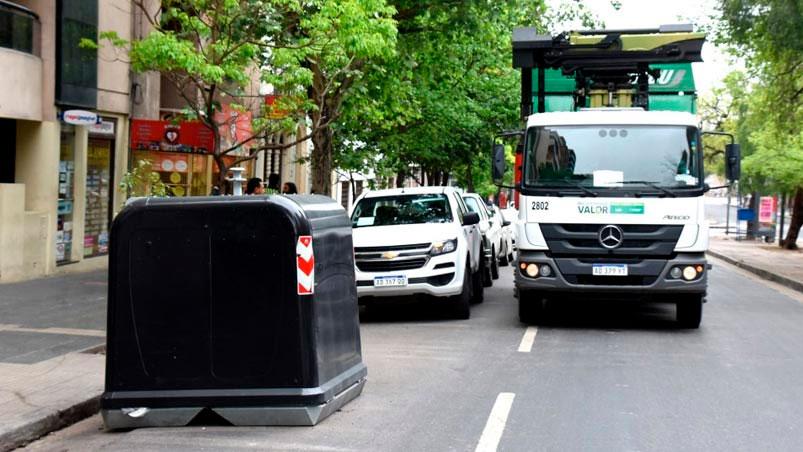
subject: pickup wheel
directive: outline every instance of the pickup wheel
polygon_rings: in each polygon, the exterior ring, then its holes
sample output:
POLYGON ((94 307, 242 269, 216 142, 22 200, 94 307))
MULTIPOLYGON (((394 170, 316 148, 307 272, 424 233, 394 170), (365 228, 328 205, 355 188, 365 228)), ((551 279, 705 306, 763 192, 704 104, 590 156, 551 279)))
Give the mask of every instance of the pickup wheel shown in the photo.
POLYGON ((491 287, 493 284, 493 280, 489 263, 486 261, 484 249, 481 249, 481 263, 480 270, 482 277, 483 287, 491 287))
POLYGON ((495 248, 492 248, 491 261, 491 266, 490 270, 492 279, 495 280, 499 279, 499 265, 497 253, 495 248))
POLYGON ((542 293, 537 291, 520 291, 518 292, 519 312, 519 318, 522 323, 529 324, 537 324, 543 319, 544 313, 544 298, 542 293))
MULTIPOLYGON (((483 273, 481 269, 471 275, 472 293, 471 302, 478 304, 484 302, 484 282, 483 273)), ((466 271, 471 274, 470 267, 468 267, 466 271)))
POLYGON ((472 279, 470 269, 468 266, 464 271, 462 292, 460 294, 450 297, 450 301, 452 314, 455 319, 466 319, 470 318, 470 302, 472 298, 472 279))
POLYGON ((698 294, 691 295, 686 295, 683 300, 676 303, 676 318, 679 328, 696 329, 700 326, 702 315, 703 296, 698 294))
POLYGON ((510 256, 510 252, 508 248, 507 244, 505 244, 505 249, 503 255, 499 259, 499 266, 501 267, 505 267, 509 265, 510 261, 509 256, 510 256))

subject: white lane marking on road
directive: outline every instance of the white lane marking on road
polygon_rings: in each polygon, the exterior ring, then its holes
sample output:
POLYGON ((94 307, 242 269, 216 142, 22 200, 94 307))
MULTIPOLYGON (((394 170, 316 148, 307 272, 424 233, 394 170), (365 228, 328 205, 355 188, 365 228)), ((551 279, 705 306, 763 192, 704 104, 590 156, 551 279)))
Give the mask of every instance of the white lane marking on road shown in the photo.
POLYGON ((518 349, 518 352, 528 353, 531 352, 535 338, 537 334, 537 327, 529 326, 525 331, 518 349))
POLYGON ((501 439, 507 420, 510 411, 515 397, 515 393, 503 393, 498 395, 476 448, 474 452, 495 452, 501 439))

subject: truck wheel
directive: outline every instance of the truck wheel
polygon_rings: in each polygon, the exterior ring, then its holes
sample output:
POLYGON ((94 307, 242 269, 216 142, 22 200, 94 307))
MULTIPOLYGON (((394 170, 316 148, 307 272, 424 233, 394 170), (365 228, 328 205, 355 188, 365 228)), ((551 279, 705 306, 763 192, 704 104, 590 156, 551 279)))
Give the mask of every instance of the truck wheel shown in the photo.
POLYGON ((529 324, 537 324, 542 320, 544 312, 544 298, 542 292, 532 291, 525 291, 519 290, 518 294, 519 308, 519 318, 522 323, 529 324))
POLYGON ((678 325, 682 328, 695 329, 699 328, 702 316, 703 295, 688 295, 685 299, 676 303, 676 309, 677 313, 676 317, 678 325))
POLYGON ((470 303, 472 296, 472 279, 470 269, 470 267, 464 271, 462 292, 459 294, 451 297, 451 308, 454 319, 466 319, 470 318, 470 303))
POLYGON ((499 268, 498 257, 495 248, 492 248, 491 269, 491 276, 493 280, 495 280, 499 279, 499 268))
MULTIPOLYGON (((482 268, 478 271, 471 275, 472 293, 471 302, 478 304, 484 302, 484 281, 482 268)), ((470 267, 466 269, 468 273, 471 274, 470 267)))

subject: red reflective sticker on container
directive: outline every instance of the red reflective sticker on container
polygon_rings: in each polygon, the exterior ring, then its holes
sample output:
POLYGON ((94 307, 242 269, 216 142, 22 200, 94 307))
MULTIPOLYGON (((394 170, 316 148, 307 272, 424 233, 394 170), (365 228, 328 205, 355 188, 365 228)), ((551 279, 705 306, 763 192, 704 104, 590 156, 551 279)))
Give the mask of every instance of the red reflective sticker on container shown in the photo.
POLYGON ((297 277, 298 295, 309 295, 313 294, 314 288, 314 256, 311 236, 299 236, 296 249, 297 259, 297 277))

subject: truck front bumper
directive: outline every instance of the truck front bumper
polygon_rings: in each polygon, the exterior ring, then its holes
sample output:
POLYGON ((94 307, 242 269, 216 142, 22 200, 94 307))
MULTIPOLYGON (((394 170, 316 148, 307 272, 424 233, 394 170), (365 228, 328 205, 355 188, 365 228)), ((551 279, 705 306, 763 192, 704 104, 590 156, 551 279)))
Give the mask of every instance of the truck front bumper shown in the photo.
POLYGON ((709 268, 703 253, 681 253, 670 259, 645 259, 628 263, 629 277, 613 276, 592 276, 592 263, 603 263, 605 259, 567 258, 552 258, 545 253, 520 250, 515 273, 516 290, 527 290, 549 292, 560 292, 567 296, 576 295, 584 298, 593 295, 607 297, 625 298, 630 297, 641 298, 647 294, 651 300, 661 296, 681 293, 705 295, 707 287, 707 275, 709 268), (689 265, 696 266, 701 265, 704 269, 701 275, 691 281, 673 278, 668 274, 672 268, 677 266, 684 267, 689 265), (553 272, 550 276, 529 277, 522 271, 521 263, 548 264, 553 272))

